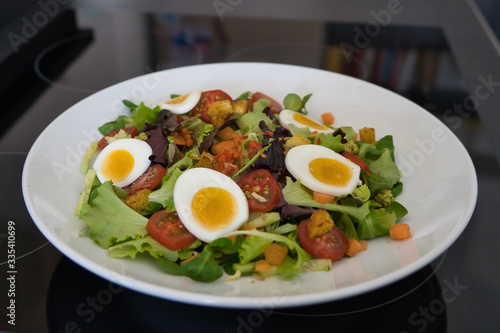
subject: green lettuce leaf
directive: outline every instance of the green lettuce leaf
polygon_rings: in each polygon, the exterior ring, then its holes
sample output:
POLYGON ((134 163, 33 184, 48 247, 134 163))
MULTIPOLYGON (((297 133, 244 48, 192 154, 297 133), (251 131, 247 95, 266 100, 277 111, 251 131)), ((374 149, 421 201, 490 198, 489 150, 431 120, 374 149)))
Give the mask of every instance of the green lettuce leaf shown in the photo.
POLYGON ((182 172, 179 168, 175 168, 172 173, 169 177, 162 185, 159 189, 154 191, 149 194, 149 200, 160 204, 164 207, 169 211, 175 210, 173 199, 173 194, 175 183, 182 172))
POLYGON ((317 143, 319 139, 319 145, 320 145, 335 151, 335 152, 340 153, 345 150, 345 147, 343 143, 341 143, 342 138, 341 135, 338 135, 334 136, 330 134, 319 133, 315 138, 315 143, 317 143))
POLYGON ((263 110, 270 105, 270 100, 266 99, 259 99, 259 100, 253 103, 253 105, 252 112, 261 113, 262 113, 263 110))
POLYGON ((105 135, 114 130, 115 130, 129 126, 131 126, 133 122, 133 118, 124 115, 120 115, 113 121, 108 122, 104 124, 98 128, 99 132, 103 135, 105 135))
POLYGON ((369 189, 373 195, 384 189, 392 189, 395 184, 398 183, 402 175, 401 171, 399 169, 392 158, 391 152, 388 148, 384 148, 382 153, 380 157, 376 160, 368 164, 369 168, 374 173, 367 176, 369 189))
MULTIPOLYGON (((246 235, 255 236, 263 238, 277 242, 282 243, 287 246, 290 251, 296 253, 297 257, 295 259, 290 258, 295 261, 291 272, 295 275, 299 273, 303 264, 312 258, 312 255, 302 248, 296 241, 291 239, 288 237, 281 235, 268 232, 264 232, 256 230, 236 230, 225 235, 225 236, 238 235, 246 235)), ((284 273, 287 278, 290 277, 290 274, 284 273)))
POLYGON ((220 278, 223 273, 222 269, 215 259, 213 250, 210 247, 206 246, 203 250, 201 254, 197 256, 193 259, 181 265, 181 271, 183 275, 188 277, 196 281, 207 282, 211 282, 216 280, 220 278))
POLYGON ((82 205, 80 212, 80 219, 89 226, 88 231, 92 240, 98 243, 101 247, 106 249, 121 242, 133 239, 141 238, 147 234, 145 227, 148 221, 147 218, 139 214, 129 207, 118 198, 113 189, 111 182, 107 181, 96 188, 97 194, 93 199, 92 206, 86 203, 82 205))
POLYGON ((347 214, 342 214, 341 213, 340 218, 335 219, 334 223, 344 234, 347 238, 351 238, 358 239, 358 235, 355 227, 354 224, 347 214))
POLYGON ((355 130, 350 126, 341 126, 340 128, 345 134, 344 139, 349 141, 350 140, 355 140, 356 136, 357 135, 355 130))
POLYGON ((353 191, 352 196, 357 199, 362 201, 364 203, 368 201, 370 199, 371 193, 367 185, 366 184, 362 184, 364 185, 358 187, 353 191))
POLYGON ((161 258, 155 258, 155 260, 160 268, 167 273, 171 275, 176 275, 178 276, 183 275, 180 265, 175 262, 173 262, 164 258, 160 257, 161 258))
POLYGON ((196 115, 190 119, 185 123, 184 127, 185 127, 192 132, 195 136, 194 143, 196 147, 199 147, 200 145, 203 141, 205 137, 211 133, 214 129, 212 124, 209 124, 199 119, 199 115, 196 115))
POLYGON ((259 125, 260 121, 264 121, 270 130, 274 130, 277 126, 273 122, 266 114, 262 112, 263 108, 259 107, 259 102, 264 101, 268 102, 266 106, 269 105, 269 101, 261 99, 254 104, 252 112, 249 112, 237 119, 236 118, 236 123, 239 129, 240 129, 244 132, 248 131, 255 132, 261 132, 259 125))
POLYGON ((146 252, 155 258, 164 258, 170 261, 177 261, 179 258, 177 251, 172 251, 168 249, 159 243, 148 235, 142 238, 132 240, 120 243, 109 248, 109 253, 110 257, 119 258, 128 256, 134 259, 138 253, 142 253, 146 252))
POLYGON ((214 251, 223 253, 224 254, 233 254, 238 253, 238 250, 244 239, 244 237, 240 235, 238 235, 235 240, 234 242, 228 238, 219 238, 215 240, 208 244, 208 246, 212 248, 214 251))
POLYGON ((151 124, 155 122, 161 110, 162 109, 158 106, 152 109, 152 108, 145 106, 142 101, 134 110, 132 117, 131 117, 133 121, 132 125, 137 127, 140 131, 146 122, 151 124))
POLYGON ((287 176, 287 185, 283 188, 282 193, 287 203, 294 205, 319 208, 323 208, 327 210, 348 214, 356 223, 363 221, 369 212, 369 202, 365 202, 361 207, 346 205, 339 205, 335 203, 329 203, 321 204, 314 200, 311 192, 298 181, 294 182, 287 176))
POLYGON ((396 217, 398 220, 402 218, 408 214, 408 212, 406 208, 402 205, 396 201, 394 201, 391 203, 386 207, 385 208, 386 212, 390 213, 394 213, 396 217))
POLYGON ((368 215, 362 222, 358 224, 357 231, 359 239, 367 240, 386 235, 388 234, 391 227, 396 221, 396 214, 393 212, 388 212, 383 209, 372 209, 368 215))
POLYGON ((240 247, 238 251, 239 255, 240 263, 244 264, 249 262, 258 257, 264 254, 264 250, 270 245, 272 244, 273 240, 265 238, 253 236, 250 236, 244 240, 240 247))

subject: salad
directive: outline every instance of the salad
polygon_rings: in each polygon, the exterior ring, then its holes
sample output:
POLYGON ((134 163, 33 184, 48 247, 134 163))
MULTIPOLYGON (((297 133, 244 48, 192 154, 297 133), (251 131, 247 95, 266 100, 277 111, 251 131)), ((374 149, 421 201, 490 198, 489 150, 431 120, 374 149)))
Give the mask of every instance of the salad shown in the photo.
POLYGON ((302 272, 330 270, 333 262, 351 257, 367 249, 367 240, 389 235, 395 239, 405 239, 411 236, 408 225, 399 222, 408 212, 396 199, 403 189, 401 174, 394 161, 394 147, 392 135, 376 138, 374 128, 353 129, 349 126, 335 126, 333 114, 323 113, 321 123, 309 117, 306 105, 312 94, 301 97, 293 93, 288 94, 281 103, 261 92, 246 92, 235 98, 221 90, 201 91, 195 90, 185 95, 172 95, 170 100, 153 107, 124 100, 124 104, 131 112, 99 127, 104 138, 91 144, 83 158, 81 171, 85 176, 76 214, 86 225, 81 234, 87 235, 113 258, 151 257, 165 273, 186 276, 196 281, 209 282, 220 279, 225 274, 228 281, 247 275, 260 279, 277 275, 289 279, 302 272))

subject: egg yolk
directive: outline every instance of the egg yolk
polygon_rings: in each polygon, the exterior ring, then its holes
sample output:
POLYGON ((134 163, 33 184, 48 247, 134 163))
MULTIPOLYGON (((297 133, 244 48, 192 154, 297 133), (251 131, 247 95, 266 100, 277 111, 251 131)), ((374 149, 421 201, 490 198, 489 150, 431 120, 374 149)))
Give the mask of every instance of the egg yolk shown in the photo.
POLYGON ((328 130, 328 128, 317 122, 299 113, 295 113, 293 116, 293 119, 299 123, 300 123, 311 128, 318 130, 328 130))
POLYGON ((324 158, 319 158, 312 160, 309 164, 309 170, 312 176, 322 183, 333 186, 339 187, 346 186, 349 182, 353 176, 353 172, 351 168, 345 164, 339 161, 334 159, 324 158))
POLYGON ((170 100, 165 102, 167 104, 179 104, 185 101, 188 96, 188 94, 186 94, 170 100))
POLYGON ((118 182, 123 180, 129 175, 132 170, 134 166, 134 159, 133 155, 129 152, 125 150, 115 150, 106 155, 106 156, 103 160, 101 167, 101 171, 104 178, 110 180, 114 182, 118 182))
POLYGON ((232 194, 224 189, 216 187, 207 187, 198 191, 193 198, 191 206, 192 213, 197 223, 206 230, 210 231, 214 231, 222 229, 230 225, 236 217, 237 211, 236 201, 232 194))

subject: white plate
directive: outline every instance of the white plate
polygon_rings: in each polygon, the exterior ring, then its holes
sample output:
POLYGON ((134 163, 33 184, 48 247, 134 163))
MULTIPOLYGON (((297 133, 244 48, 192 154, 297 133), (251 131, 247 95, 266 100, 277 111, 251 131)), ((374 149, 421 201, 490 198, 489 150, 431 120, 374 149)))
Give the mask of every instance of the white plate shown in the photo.
POLYGON ((468 223, 475 206, 477 195, 477 181, 474 167, 466 150, 453 133, 435 117, 422 108, 398 95, 379 87, 350 77, 315 69, 285 65, 254 63, 223 63, 179 68, 145 75, 118 84, 98 92, 73 106, 52 122, 38 138, 29 152, 23 171, 23 193, 28 210, 38 227, 50 242, 69 258, 99 276, 134 290, 166 299, 200 305, 223 307, 248 308, 303 306, 345 298, 367 292, 396 281, 416 271, 432 261, 442 253, 457 239, 468 223), (411 226, 413 237, 405 241, 392 241, 389 236, 369 241, 368 250, 353 257, 335 262, 331 271, 302 274, 289 281, 283 281, 279 276, 261 282, 249 277, 226 283, 223 278, 213 283, 199 283, 184 277, 171 276, 164 273, 147 257, 135 260, 110 258, 107 253, 87 237, 78 235, 84 224, 73 215, 84 177, 79 172, 80 160, 90 141, 101 138, 96 127, 128 111, 121 104, 122 98, 153 105, 169 97, 171 93, 186 93, 196 88, 201 90, 222 89, 235 98, 245 91, 261 91, 281 101, 287 93, 294 92, 301 96, 314 93, 307 105, 310 114, 319 119, 321 113, 328 111, 335 115, 337 125, 352 125, 356 130, 365 127, 375 127, 377 138, 392 133, 396 148, 396 162, 403 172, 404 191, 398 199, 410 212, 403 220, 411 226))

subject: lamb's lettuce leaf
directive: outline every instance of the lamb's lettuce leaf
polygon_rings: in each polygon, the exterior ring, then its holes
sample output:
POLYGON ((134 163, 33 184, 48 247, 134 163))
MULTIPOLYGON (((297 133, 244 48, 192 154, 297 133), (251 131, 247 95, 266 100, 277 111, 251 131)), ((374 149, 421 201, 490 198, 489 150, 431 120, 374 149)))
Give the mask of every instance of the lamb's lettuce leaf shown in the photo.
POLYGON ((395 212, 389 212, 383 209, 372 209, 366 218, 362 222, 358 224, 357 231, 359 239, 367 240, 382 236, 387 235, 391 227, 397 220, 395 212))
POLYGON ((212 249, 208 246, 206 246, 201 253, 193 259, 181 265, 181 269, 182 275, 186 276, 196 281, 207 282, 215 281, 221 277, 223 273, 221 266, 217 262, 214 257, 214 253, 212 249))
POLYGON ((399 169, 392 158, 391 152, 388 148, 384 148, 380 157, 376 160, 368 164, 369 168, 374 173, 367 176, 368 180, 368 185, 370 190, 373 195, 384 189, 392 189, 395 184, 398 183, 402 175, 401 171, 399 169))

